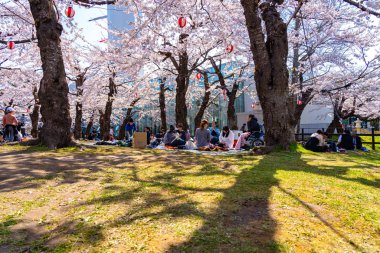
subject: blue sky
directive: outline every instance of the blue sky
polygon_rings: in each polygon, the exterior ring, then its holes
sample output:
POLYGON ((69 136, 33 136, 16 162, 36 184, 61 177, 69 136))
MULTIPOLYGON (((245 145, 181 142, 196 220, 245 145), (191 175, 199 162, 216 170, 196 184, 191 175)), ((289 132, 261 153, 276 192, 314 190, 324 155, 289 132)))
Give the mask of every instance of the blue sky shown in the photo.
POLYGON ((100 40, 108 37, 107 31, 99 27, 98 23, 99 24, 107 28, 107 19, 105 19, 94 21, 88 21, 90 20, 99 17, 107 15, 107 6, 95 6, 90 8, 86 8, 75 5, 74 7, 76 12, 74 19, 78 24, 80 28, 83 28, 83 33, 89 42, 94 44, 99 43, 100 40))

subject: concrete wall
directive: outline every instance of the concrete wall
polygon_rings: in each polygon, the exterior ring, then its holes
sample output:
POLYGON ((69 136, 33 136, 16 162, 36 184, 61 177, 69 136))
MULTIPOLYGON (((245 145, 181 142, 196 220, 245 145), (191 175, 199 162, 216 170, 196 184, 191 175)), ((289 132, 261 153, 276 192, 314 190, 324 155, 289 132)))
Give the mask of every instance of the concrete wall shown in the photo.
MULTIPOLYGON (((307 105, 301 117, 301 128, 309 128, 311 132, 312 131, 324 128, 325 130, 333 119, 333 111, 331 107, 323 105, 315 105, 307 105)), ((254 114, 258 119, 260 124, 263 124, 263 113, 261 108, 259 105, 255 105, 253 109, 252 106, 253 100, 249 96, 245 95, 245 112, 241 113, 237 113, 238 127, 240 128, 243 124, 247 122, 249 114, 254 114)), ((306 129, 305 132, 309 132, 306 129)))

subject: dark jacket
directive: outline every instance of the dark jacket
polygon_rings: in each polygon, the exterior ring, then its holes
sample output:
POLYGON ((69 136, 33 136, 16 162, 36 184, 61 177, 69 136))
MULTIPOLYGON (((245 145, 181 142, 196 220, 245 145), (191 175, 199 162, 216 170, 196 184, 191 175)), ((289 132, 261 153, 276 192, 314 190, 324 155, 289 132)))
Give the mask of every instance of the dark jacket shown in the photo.
POLYGON ((343 134, 341 140, 341 141, 338 145, 339 148, 342 148, 348 150, 354 150, 355 148, 353 141, 353 137, 351 135, 347 134, 343 134))
POLYGON ((248 130, 250 132, 255 132, 260 131, 260 124, 259 126, 257 118, 254 117, 252 118, 247 122, 248 130))
POLYGON ((175 131, 169 131, 165 134, 164 139, 164 143, 165 145, 169 145, 175 140, 177 136, 177 132, 175 131))

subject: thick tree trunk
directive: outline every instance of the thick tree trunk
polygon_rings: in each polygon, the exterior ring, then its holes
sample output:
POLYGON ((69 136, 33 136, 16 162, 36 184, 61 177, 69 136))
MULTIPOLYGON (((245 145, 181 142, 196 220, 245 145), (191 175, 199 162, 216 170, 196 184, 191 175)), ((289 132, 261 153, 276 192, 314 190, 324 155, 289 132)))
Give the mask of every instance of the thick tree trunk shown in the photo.
POLYGON ((184 127, 184 131, 188 129, 187 116, 186 95, 188 87, 189 78, 188 63, 188 56, 186 51, 185 50, 180 53, 179 58, 179 67, 178 71, 179 71, 176 81, 177 86, 176 87, 176 104, 175 108, 176 116, 176 123, 182 123, 184 127))
POLYGON ((167 130, 167 125, 166 110, 165 93, 166 90, 165 86, 166 78, 162 78, 161 80, 160 78, 160 85, 159 102, 160 111, 161 121, 161 128, 163 128, 166 132, 167 130))
POLYGON ((30 112, 30 117, 32 125, 31 134, 33 138, 37 138, 38 136, 38 123, 39 117, 40 105, 38 95, 38 91, 37 86, 34 86, 33 90, 34 104, 33 110, 31 114, 30 112))
POLYGON ((52 0, 29 0, 31 10, 36 27, 38 43, 42 63, 43 75, 40 85, 39 94, 39 98, 41 105, 40 109, 42 117, 43 125, 39 137, 42 144, 52 148, 59 148, 69 146, 72 142, 72 135, 70 131, 71 125, 71 120, 69 110, 68 89, 60 42, 60 37, 63 29, 62 25, 58 23, 57 16, 52 0))
POLYGON ((286 149, 288 148, 290 144, 295 142, 295 130, 296 122, 293 113, 295 105, 295 101, 289 94, 289 89, 288 85, 289 75, 287 68, 288 43, 287 34, 287 27, 276 10, 276 6, 265 2, 260 5, 262 15, 266 30, 266 36, 264 35, 262 23, 259 14, 258 0, 241 0, 244 11, 253 57, 255 64, 255 79, 258 96, 263 110, 265 133, 265 142, 267 146, 272 146, 279 145, 286 149))
POLYGON ((111 118, 113 101, 115 96, 117 92, 116 87, 116 85, 114 81, 115 75, 115 73, 112 73, 112 77, 109 78, 109 89, 108 98, 105 109, 103 127, 103 134, 102 136, 103 140, 108 141, 110 138, 111 118))
POLYGON ((128 109, 125 117, 119 130, 119 134, 118 136, 119 140, 124 140, 126 136, 126 129, 125 131, 126 126, 130 119, 133 115, 132 112, 133 108, 137 103, 140 99, 141 98, 135 98, 131 103, 128 109))
POLYGON ((200 124, 204 115, 204 113, 208 106, 209 105, 210 97, 211 92, 209 91, 210 87, 208 76, 208 74, 207 73, 203 73, 204 79, 204 86, 205 92, 202 103, 197 114, 196 115, 194 121, 195 125, 195 129, 200 126, 200 124))
POLYGON ((76 113, 74 131, 74 138, 78 140, 82 137, 82 124, 83 110, 82 112, 83 107, 82 103, 83 89, 83 85, 85 80, 84 75, 79 75, 75 81, 76 85, 77 95, 76 93, 77 98, 76 107, 76 113))

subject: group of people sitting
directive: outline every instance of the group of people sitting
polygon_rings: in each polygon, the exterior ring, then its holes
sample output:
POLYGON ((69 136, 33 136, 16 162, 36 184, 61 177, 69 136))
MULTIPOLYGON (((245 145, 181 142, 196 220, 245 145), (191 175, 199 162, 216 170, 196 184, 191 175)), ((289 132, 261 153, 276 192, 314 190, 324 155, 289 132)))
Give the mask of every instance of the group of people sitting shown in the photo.
POLYGON ((200 127, 196 129, 195 133, 194 140, 191 139, 190 132, 184 130, 183 124, 179 123, 176 126, 176 128, 172 125, 169 126, 169 130, 165 133, 163 128, 160 133, 156 135, 150 146, 155 147, 162 143, 164 144, 166 148, 190 149, 209 150, 228 150, 233 148, 234 142, 234 133, 230 130, 228 126, 223 127, 221 134, 215 125, 215 123, 213 123, 211 128, 207 128, 209 124, 207 120, 202 120, 200 127), (216 139, 216 135, 219 137, 216 139))
POLYGON ((309 150, 316 152, 343 152, 347 150, 359 150, 368 151, 368 149, 363 146, 361 138, 355 134, 351 134, 351 132, 346 129, 343 134, 339 136, 338 141, 336 142, 330 139, 330 134, 326 132, 319 130, 311 135, 310 139, 304 144, 304 147, 309 150))

